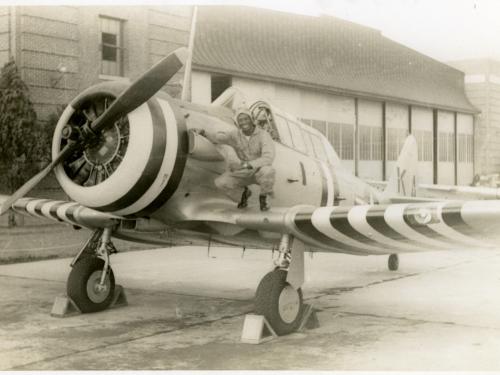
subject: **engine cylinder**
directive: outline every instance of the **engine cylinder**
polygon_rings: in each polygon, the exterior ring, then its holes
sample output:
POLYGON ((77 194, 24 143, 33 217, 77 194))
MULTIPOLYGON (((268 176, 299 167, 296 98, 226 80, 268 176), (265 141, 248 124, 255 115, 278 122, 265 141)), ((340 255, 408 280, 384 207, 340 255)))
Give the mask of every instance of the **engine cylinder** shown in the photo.
MULTIPOLYGON (((166 96, 156 95, 97 134, 96 140, 57 166, 55 170, 56 177, 62 188, 70 198, 87 207, 124 216, 134 215, 139 216, 152 212, 163 205, 175 191, 181 179, 187 157, 188 141, 184 118, 166 96)), ((109 107, 113 101, 127 86, 122 83, 103 83, 92 87, 82 93, 70 103, 61 116, 55 130, 52 146, 52 157, 55 158, 59 152, 75 134, 88 130, 93 121, 109 107)))

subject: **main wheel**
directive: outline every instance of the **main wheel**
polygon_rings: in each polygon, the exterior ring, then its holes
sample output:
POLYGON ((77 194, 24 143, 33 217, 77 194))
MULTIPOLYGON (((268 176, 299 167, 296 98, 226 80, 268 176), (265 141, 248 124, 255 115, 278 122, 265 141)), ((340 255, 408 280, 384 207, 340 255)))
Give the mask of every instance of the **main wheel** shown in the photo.
POLYGON ((106 276, 104 286, 100 288, 100 282, 102 273, 104 266, 104 261, 100 258, 93 256, 87 256, 79 259, 73 267, 69 275, 67 283, 67 294, 76 304, 83 313, 102 311, 108 307, 112 301, 115 287, 115 281, 113 272, 111 268, 106 276))
POLYGON ((274 270, 265 275, 257 288, 255 300, 255 308, 257 313, 264 316, 278 335, 284 335, 293 332, 299 327, 303 313, 303 299, 301 289, 295 290, 286 280, 287 271, 281 270, 274 270))
POLYGON ((398 270, 399 266, 399 258, 397 254, 391 254, 388 259, 388 267, 390 271, 394 271, 398 270))

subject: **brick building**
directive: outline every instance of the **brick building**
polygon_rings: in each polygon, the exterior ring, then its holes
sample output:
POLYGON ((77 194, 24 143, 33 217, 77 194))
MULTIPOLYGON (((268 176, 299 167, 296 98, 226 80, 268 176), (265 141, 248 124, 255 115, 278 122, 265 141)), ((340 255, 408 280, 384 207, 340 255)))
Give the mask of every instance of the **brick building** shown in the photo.
POLYGON ((489 59, 475 59, 471 60, 466 60, 450 62, 449 64, 465 72, 465 91, 472 104, 482 112, 476 117, 475 130, 475 148, 476 173, 481 174, 487 174, 500 173, 500 61, 489 59))
MULTIPOLYGON (((104 6, 9 6, 0 8, 0 65, 4 64, 10 56, 14 57, 24 80, 29 86, 32 99, 39 118, 44 119, 59 106, 67 103, 78 93, 92 84, 105 80, 135 78, 168 53, 183 45, 187 45, 191 20, 192 7, 104 6)), ((179 81, 183 77, 181 72, 169 82, 168 91, 175 95, 180 91, 179 81)))

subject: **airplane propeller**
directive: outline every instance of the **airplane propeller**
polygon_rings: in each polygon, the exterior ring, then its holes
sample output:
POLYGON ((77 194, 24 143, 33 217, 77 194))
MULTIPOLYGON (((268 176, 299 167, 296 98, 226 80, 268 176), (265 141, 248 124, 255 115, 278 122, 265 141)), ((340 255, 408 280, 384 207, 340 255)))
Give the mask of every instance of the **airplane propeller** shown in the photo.
POLYGON ((156 64, 142 75, 118 96, 106 110, 97 118, 90 125, 82 134, 83 138, 68 143, 52 161, 50 164, 24 184, 7 199, 3 203, 0 208, 0 215, 4 214, 17 200, 21 198, 34 188, 39 183, 60 163, 65 160, 76 151, 82 149, 90 141, 96 137, 101 131, 110 126, 121 117, 132 111, 148 100, 166 84, 179 70, 184 64, 187 58, 188 53, 186 47, 181 47, 170 54, 156 64))

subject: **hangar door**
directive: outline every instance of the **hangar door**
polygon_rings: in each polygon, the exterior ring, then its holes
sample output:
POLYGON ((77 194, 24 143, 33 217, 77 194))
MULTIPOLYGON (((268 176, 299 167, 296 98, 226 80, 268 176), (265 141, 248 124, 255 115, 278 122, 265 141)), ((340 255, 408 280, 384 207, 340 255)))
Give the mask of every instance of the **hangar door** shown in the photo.
POLYGON ((473 157, 474 153, 473 144, 473 116, 471 115, 457 113, 457 148, 458 164, 457 185, 468 185, 472 182, 474 173, 473 166, 473 157))
POLYGON ((418 151, 417 183, 424 183, 433 184, 433 113, 432 109, 420 107, 412 107, 411 122, 412 126, 411 130, 417 141, 418 151))
POLYGON ((333 146, 340 159, 342 164, 345 168, 353 173, 355 172, 354 159, 354 140, 355 118, 355 106, 353 98, 348 98, 331 95, 328 99, 327 119, 329 119, 326 124, 327 128, 327 132, 326 134, 330 142, 333 146))
POLYGON ((409 133, 409 113, 408 106, 394 103, 386 103, 386 154, 387 165, 386 172, 386 179, 388 179, 394 172, 395 165, 404 142, 409 133))
POLYGON ((437 184, 454 185, 455 183, 455 152, 454 113, 439 110, 437 118, 437 151, 438 155, 437 184))
POLYGON ((377 102, 362 100, 358 100, 358 107, 359 157, 358 169, 359 177, 368 179, 379 180, 383 180, 383 165, 382 144, 383 138, 382 131, 383 115, 381 102, 377 102))

